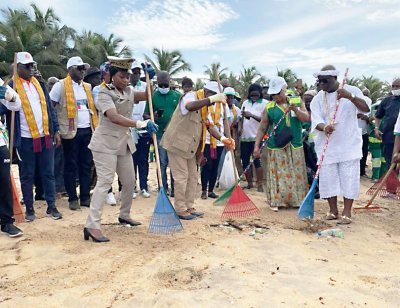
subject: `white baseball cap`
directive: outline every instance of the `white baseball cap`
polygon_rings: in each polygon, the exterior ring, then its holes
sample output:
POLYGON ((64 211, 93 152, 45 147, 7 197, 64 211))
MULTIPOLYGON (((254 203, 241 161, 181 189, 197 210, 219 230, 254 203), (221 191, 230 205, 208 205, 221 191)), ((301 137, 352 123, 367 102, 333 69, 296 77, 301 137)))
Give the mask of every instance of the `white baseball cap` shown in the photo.
POLYGON ((142 68, 141 64, 137 61, 135 61, 132 63, 131 70, 132 70, 136 68, 138 68, 142 69, 142 68))
POLYGON ((76 56, 70 58, 67 63, 67 69, 68 69, 72 66, 80 66, 84 65, 86 70, 87 69, 91 67, 90 66, 88 63, 84 63, 82 59, 80 57, 76 56))
POLYGON ((283 77, 277 76, 276 76, 272 78, 271 79, 269 83, 268 94, 277 94, 281 91, 284 86, 287 86, 287 84, 283 77))
POLYGON ((28 52, 18 52, 17 55, 17 63, 26 64, 32 63, 36 63, 33 59, 32 55, 28 52))
POLYGON ((236 93, 234 89, 235 88, 230 87, 226 87, 223 92, 223 93, 227 95, 231 95, 235 96, 235 92, 236 93))
POLYGON ((220 93, 219 87, 217 82, 215 81, 208 81, 204 86, 204 88, 214 92, 216 93, 220 93))

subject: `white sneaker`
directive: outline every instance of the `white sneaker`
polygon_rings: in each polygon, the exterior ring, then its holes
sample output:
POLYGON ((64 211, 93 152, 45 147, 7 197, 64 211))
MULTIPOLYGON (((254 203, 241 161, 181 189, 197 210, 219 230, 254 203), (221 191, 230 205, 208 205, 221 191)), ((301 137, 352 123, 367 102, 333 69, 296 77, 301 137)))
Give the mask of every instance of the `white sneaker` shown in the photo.
POLYGON ((144 188, 141 192, 141 195, 145 198, 149 198, 150 196, 150 195, 144 188))
POLYGON ((136 199, 137 195, 134 191, 133 194, 132 199, 136 199))
POLYGON ((109 192, 106 198, 106 203, 110 205, 116 205, 116 203, 117 203, 115 198, 114 193, 110 192, 110 194, 109 192))

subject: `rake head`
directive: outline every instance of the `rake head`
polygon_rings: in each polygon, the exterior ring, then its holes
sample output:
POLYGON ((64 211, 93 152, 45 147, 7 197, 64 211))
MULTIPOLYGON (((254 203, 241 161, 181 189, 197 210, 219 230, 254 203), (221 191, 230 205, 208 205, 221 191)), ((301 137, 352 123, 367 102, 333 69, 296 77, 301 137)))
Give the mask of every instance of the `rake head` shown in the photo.
POLYGON ((183 227, 178 216, 175 211, 163 187, 161 187, 160 191, 159 191, 154 211, 148 229, 148 233, 163 234, 170 234, 178 232, 183 230, 183 227))
POLYGON ((246 217, 258 214, 260 211, 256 206, 250 199, 243 191, 237 183, 233 189, 231 195, 223 212, 221 217, 222 219, 235 218, 239 218, 246 217))
POLYGON ((222 205, 222 203, 223 203, 230 198, 235 187, 235 185, 234 185, 226 191, 213 202, 213 205, 217 206, 218 205, 222 205))
POLYGON ((298 219, 303 220, 312 220, 314 217, 314 202, 315 192, 317 184, 317 179, 314 178, 313 182, 307 194, 302 202, 298 211, 298 219))

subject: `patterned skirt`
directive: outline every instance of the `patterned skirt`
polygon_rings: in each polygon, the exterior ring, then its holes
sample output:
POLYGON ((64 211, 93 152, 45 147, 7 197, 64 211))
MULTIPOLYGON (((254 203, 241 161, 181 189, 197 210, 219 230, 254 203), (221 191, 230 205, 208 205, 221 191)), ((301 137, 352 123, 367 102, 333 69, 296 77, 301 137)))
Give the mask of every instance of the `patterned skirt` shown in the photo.
POLYGON ((289 146, 282 149, 268 150, 266 154, 263 158, 265 169, 266 187, 267 201, 271 207, 299 207, 306 194, 308 191, 308 185, 305 160, 303 148, 294 149, 289 146))

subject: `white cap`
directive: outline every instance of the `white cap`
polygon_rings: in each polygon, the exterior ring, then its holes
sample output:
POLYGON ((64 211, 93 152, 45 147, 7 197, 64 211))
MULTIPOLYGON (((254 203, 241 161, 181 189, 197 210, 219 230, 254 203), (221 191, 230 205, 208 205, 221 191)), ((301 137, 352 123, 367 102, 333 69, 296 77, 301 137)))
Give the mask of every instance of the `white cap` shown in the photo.
POLYGON ((268 94, 277 94, 281 91, 284 86, 287 86, 287 84, 283 77, 277 76, 274 77, 273 76, 269 83, 268 94))
POLYGON ((80 66, 84 65, 86 70, 87 69, 91 67, 90 66, 88 63, 84 63, 82 59, 80 57, 76 56, 77 57, 72 57, 68 60, 67 65, 67 69, 68 69, 72 66, 80 66))
POLYGON ((220 93, 219 87, 217 82, 215 81, 208 81, 204 86, 204 88, 214 92, 216 93, 220 93))
POLYGON ((231 95, 235 96, 235 92, 236 93, 234 89, 235 88, 230 87, 226 87, 223 92, 223 93, 227 95, 231 95))
POLYGON ((30 53, 26 52, 18 52, 17 55, 17 63, 26 64, 32 63, 36 63, 33 59, 32 55, 30 53))
POLYGON ((142 68, 141 64, 137 61, 134 61, 132 64, 131 68, 132 70, 136 68, 138 68, 142 69, 142 68))

